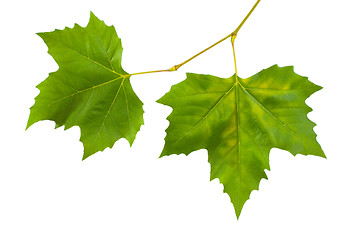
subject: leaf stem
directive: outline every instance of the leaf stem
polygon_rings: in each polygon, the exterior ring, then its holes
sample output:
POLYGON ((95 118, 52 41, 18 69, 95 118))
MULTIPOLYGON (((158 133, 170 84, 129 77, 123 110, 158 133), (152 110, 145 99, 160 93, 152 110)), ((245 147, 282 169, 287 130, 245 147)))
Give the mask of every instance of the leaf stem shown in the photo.
POLYGON ((247 15, 235 30, 235 31, 233 32, 236 36, 238 32, 241 28, 252 13, 255 9, 261 0, 257 0, 257 1, 247 15))
POLYGON ((182 66, 195 58, 205 52, 232 36, 232 33, 230 34, 218 41, 212 45, 201 51, 183 62, 179 64, 175 65, 172 67, 168 69, 162 70, 149 71, 136 73, 130 74, 129 75, 129 76, 136 75, 151 73, 164 72, 169 72, 176 71, 182 66))
POLYGON ((234 61, 235 73, 236 83, 238 83, 237 68, 236 57, 234 44, 234 40, 233 37, 231 41, 232 45, 233 53, 234 61))
POLYGON ((226 40, 227 39, 232 36, 232 33, 228 35, 215 43, 207 48, 201 51, 185 61, 179 64, 174 66, 174 67, 176 70, 180 68, 182 66, 195 58, 205 52, 222 42, 226 40))
POLYGON ((237 34, 241 28, 244 24, 255 9, 261 0, 257 0, 257 1, 249 12, 243 20, 239 25, 233 32, 231 35, 231 41, 233 52, 234 61, 235 73, 236 83, 238 83, 237 67, 236 58, 234 43, 237 36, 237 34))
POLYGON ((145 74, 152 73, 163 72, 174 71, 176 70, 166 69, 164 70, 157 70, 151 71, 141 72, 129 74, 128 76, 136 75, 145 74))
POLYGON ((129 76, 136 75, 151 73, 165 72, 169 72, 176 71, 182 66, 189 62, 200 55, 217 45, 222 42, 231 37, 231 39, 233 50, 235 66, 236 73, 236 77, 237 77, 237 73, 236 62, 234 46, 234 41, 237 35, 237 34, 246 21, 255 9, 261 0, 257 0, 257 1, 249 12, 243 20, 235 30, 231 33, 225 37, 210 46, 191 57, 183 62, 172 67, 168 69, 151 71, 141 72, 130 74, 129 75, 129 76))

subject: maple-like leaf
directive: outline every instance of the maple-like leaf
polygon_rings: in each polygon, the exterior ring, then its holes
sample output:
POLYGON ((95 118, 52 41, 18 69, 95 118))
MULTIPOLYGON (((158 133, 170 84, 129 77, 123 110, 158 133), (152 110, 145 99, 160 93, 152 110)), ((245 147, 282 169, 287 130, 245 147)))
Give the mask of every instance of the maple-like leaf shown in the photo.
POLYGON ((48 78, 37 86, 41 93, 35 99, 35 103, 31 108, 27 128, 41 120, 54 120, 57 127, 63 126, 67 129, 73 126, 79 126, 81 130, 81 141, 84 147, 83 159, 114 144, 119 138, 126 138, 132 144, 138 131, 143 123, 143 104, 135 94, 130 83, 130 75, 121 68, 122 45, 113 26, 108 26, 91 12, 89 23, 85 28, 75 24, 74 28, 67 28, 38 34, 48 46, 48 52, 55 60, 59 66, 58 71, 49 74, 48 78))
POLYGON ((234 206, 237 217, 239 217, 244 204, 249 198, 251 191, 258 189, 260 180, 267 177, 264 170, 269 168, 269 153, 272 148, 278 148, 286 150, 293 154, 315 155, 325 157, 324 153, 316 140, 316 135, 313 130, 315 124, 306 117, 312 109, 306 105, 305 100, 312 94, 321 89, 306 78, 294 73, 293 67, 279 67, 275 65, 248 78, 236 80, 235 75, 229 78, 219 78, 214 76, 188 73, 187 79, 173 86, 158 102, 174 108, 168 119, 170 124, 166 131, 165 146, 160 156, 183 153, 188 154, 199 149, 208 149, 208 160, 211 165, 211 179, 218 178, 224 186, 224 191, 229 195, 234 206))

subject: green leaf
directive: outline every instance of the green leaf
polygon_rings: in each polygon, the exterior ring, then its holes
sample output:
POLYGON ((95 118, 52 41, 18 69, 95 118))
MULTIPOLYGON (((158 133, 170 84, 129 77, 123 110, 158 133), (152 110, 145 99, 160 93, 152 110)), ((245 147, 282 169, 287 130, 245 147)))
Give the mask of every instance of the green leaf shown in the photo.
POLYGON ((35 103, 31 108, 27 128, 41 120, 51 120, 56 122, 56 128, 64 125, 66 130, 74 126, 79 126, 81 130, 81 141, 84 147, 83 159, 95 153, 113 145, 119 138, 125 138, 132 144, 138 131, 143 123, 143 104, 135 94, 130 83, 130 75, 121 67, 122 47, 121 42, 113 26, 108 26, 91 12, 90 21, 85 28, 75 24, 74 28, 67 28, 50 32, 38 34, 48 46, 48 53, 52 56, 59 66, 59 70, 49 74, 48 78, 37 86, 41 93, 35 99, 35 103))
POLYGON ((316 135, 313 130, 315 124, 308 119, 307 115, 312 109, 306 105, 305 100, 312 94, 321 89, 306 78, 295 74, 292 67, 279 67, 275 65, 245 79, 236 79, 235 75, 229 78, 219 78, 214 76, 188 73, 186 80, 173 86, 158 102, 174 108, 168 119, 170 124, 166 131, 165 145, 161 156, 184 153, 186 155, 198 149, 208 149, 208 160, 211 165, 211 179, 218 178, 224 186, 224 191, 229 195, 234 206, 237 217, 239 217, 244 204, 249 198, 251 192, 258 189, 260 180, 267 177, 264 170, 269 168, 269 152, 274 147, 286 150, 293 154, 315 155, 325 157, 324 153, 316 140, 316 135))

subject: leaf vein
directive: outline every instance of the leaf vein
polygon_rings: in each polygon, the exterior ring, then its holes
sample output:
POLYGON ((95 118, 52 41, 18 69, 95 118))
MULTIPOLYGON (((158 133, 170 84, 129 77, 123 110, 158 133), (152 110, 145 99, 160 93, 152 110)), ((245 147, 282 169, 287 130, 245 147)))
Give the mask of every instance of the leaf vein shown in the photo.
POLYGON ((189 130, 182 136, 171 145, 174 145, 180 141, 190 133, 191 133, 194 128, 195 128, 203 121, 207 118, 219 103, 234 89, 236 85, 235 83, 229 90, 225 92, 225 93, 212 107, 203 117, 200 121, 199 121, 189 130))
POLYGON ((110 113, 113 106, 119 94, 121 88, 122 88, 125 78, 124 76, 122 80, 122 81, 119 88, 118 87, 117 93, 116 93, 114 98, 108 110, 108 111, 105 116, 102 123, 97 135, 95 139, 96 142, 97 140, 100 135, 101 131, 105 124, 105 122, 110 113))
POLYGON ((288 126, 275 116, 266 108, 250 93, 239 83, 244 93, 253 101, 262 109, 270 116, 275 120, 276 120, 277 123, 282 125, 282 126, 293 134, 294 134, 293 130, 290 128, 288 126))
POLYGON ((93 85, 93 86, 76 92, 70 95, 66 96, 63 97, 52 102, 41 110, 44 110, 54 104, 56 104, 56 103, 61 101, 67 98, 72 97, 83 92, 84 92, 95 89, 95 88, 100 87, 104 85, 108 84, 117 80, 123 77, 118 77, 120 78, 116 78, 111 80, 107 82, 102 83, 97 85, 93 85))

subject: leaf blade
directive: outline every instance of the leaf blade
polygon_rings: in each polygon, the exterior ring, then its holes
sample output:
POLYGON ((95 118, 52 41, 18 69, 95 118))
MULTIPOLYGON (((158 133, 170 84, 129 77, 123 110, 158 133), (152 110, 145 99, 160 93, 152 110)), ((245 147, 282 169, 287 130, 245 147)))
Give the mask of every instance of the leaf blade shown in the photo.
POLYGON ((208 160, 211 165, 211 179, 218 178, 224 186, 224 191, 229 195, 234 206, 237 218, 240 216, 243 205, 249 198, 251 191, 258 189, 260 180, 267 177, 264 170, 269 168, 269 162, 268 158, 270 150, 275 147, 290 151, 294 155, 299 153, 307 155, 309 154, 326 157, 316 139, 316 135, 313 130, 315 124, 308 119, 307 115, 312 109, 305 104, 306 98, 322 88, 310 82, 306 78, 295 74, 292 67, 279 67, 275 65, 260 72, 249 78, 235 80, 235 76, 225 79, 207 75, 193 74, 188 74, 186 79, 175 86, 157 102, 173 107, 172 113, 167 118, 170 124, 166 131, 165 145, 161 156, 184 153, 188 154, 196 150, 204 148, 208 150, 208 160), (197 126, 197 123, 205 122, 205 126, 200 128, 191 135, 192 130, 197 126), (181 129, 183 118, 186 125, 192 128, 181 129), (211 96, 200 100, 196 98, 197 94, 201 96, 211 96), (177 96, 181 98, 182 105, 176 103, 177 96), (200 105, 205 107, 201 109, 191 107, 200 105), (271 109, 272 105, 277 107, 271 109), (201 116, 195 118, 191 116, 201 116))
POLYGON ((87 27, 83 28, 76 24, 73 28, 68 28, 51 32, 38 34, 44 41, 48 47, 48 52, 55 60, 59 66, 58 71, 49 74, 48 78, 37 86, 41 93, 35 99, 35 104, 31 107, 27 127, 41 120, 50 120, 55 121, 57 127, 64 125, 66 130, 74 126, 79 126, 81 130, 81 136, 80 140, 84 146, 84 159, 95 153, 113 145, 119 138, 126 138, 131 146, 143 122, 143 104, 133 91, 130 82, 130 75, 124 71, 121 65, 122 48, 121 41, 118 37, 114 27, 107 26, 92 13, 87 27))

